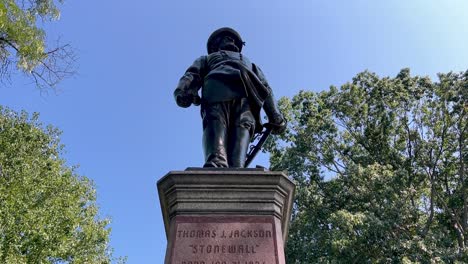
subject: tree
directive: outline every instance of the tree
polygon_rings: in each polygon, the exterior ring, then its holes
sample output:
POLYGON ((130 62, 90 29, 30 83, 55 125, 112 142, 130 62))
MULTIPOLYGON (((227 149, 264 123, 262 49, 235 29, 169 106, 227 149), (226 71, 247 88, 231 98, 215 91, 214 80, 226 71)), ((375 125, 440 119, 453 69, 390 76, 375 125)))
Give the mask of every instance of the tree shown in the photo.
POLYGON ((20 114, 8 109, 0 107, 0 263, 12 264, 31 263, 108 263, 112 261, 111 251, 108 245, 110 229, 108 228, 109 220, 100 218, 98 214, 98 208, 96 204, 96 193, 92 183, 88 178, 77 175, 74 168, 67 167, 61 155, 63 147, 59 141, 60 131, 50 126, 44 127, 38 120, 38 114, 30 116, 24 112, 20 114))
POLYGON ((58 40, 56 46, 47 50, 46 37, 46 33, 40 26, 47 22, 59 19, 60 13, 56 5, 64 0, 0 0, 0 79, 3 83, 10 78, 14 68, 24 73, 31 78, 39 89, 54 88, 60 81, 74 73, 74 67, 75 55, 69 44, 63 45, 58 40))
POLYGON ((297 185, 297 191, 286 254, 289 263, 466 263, 468 259, 468 181, 467 173, 468 72, 440 74, 438 82, 433 82, 427 77, 411 77, 408 69, 404 69, 394 78, 381 78, 370 72, 359 73, 351 82, 320 93, 302 91, 292 99, 282 98, 279 105, 289 121, 287 133, 268 143, 270 154, 272 170, 286 170, 297 185))

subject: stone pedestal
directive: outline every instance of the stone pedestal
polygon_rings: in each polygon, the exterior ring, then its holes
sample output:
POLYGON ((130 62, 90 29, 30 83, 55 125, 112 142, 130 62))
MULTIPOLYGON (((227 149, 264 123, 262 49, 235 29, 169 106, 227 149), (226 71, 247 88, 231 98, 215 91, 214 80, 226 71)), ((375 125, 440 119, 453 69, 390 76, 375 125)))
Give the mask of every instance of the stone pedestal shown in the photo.
POLYGON ((158 182, 158 190, 168 243, 165 260, 165 264, 285 264, 284 246, 287 236, 295 186, 283 173, 267 171, 263 169, 215 169, 189 168, 184 171, 171 171, 158 182))

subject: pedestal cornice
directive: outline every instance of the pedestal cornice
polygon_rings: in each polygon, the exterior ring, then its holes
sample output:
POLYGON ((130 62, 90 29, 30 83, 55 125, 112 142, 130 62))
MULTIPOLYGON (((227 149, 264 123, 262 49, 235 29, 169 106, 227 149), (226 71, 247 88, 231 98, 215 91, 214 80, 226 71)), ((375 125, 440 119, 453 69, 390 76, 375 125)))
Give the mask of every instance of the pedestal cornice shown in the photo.
POLYGON ((157 183, 162 212, 167 236, 169 235, 170 223, 175 216, 190 215, 190 216, 217 215, 259 216, 264 215, 273 216, 280 220, 283 238, 286 242, 289 219, 291 213, 295 187, 283 172, 268 171, 264 169, 219 169, 189 168, 184 171, 171 171, 162 178, 157 183))

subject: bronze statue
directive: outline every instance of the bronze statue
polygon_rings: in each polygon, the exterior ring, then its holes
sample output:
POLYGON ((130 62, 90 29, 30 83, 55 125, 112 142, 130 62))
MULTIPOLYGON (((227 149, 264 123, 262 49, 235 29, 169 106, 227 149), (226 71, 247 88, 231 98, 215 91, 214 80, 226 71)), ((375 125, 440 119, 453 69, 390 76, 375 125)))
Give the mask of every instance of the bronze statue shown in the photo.
POLYGON ((287 123, 276 106, 272 91, 259 67, 252 63, 241 53, 244 43, 241 37, 235 30, 226 27, 218 29, 211 34, 207 42, 208 55, 199 57, 187 70, 180 80, 174 92, 176 103, 181 107, 187 108, 192 104, 201 106, 201 114, 203 121, 203 146, 205 157, 204 167, 227 167, 244 168, 248 146, 254 134, 262 131, 262 125, 260 115, 261 107, 265 111, 273 134, 283 133, 287 123), (201 88, 201 98, 197 92, 201 88))

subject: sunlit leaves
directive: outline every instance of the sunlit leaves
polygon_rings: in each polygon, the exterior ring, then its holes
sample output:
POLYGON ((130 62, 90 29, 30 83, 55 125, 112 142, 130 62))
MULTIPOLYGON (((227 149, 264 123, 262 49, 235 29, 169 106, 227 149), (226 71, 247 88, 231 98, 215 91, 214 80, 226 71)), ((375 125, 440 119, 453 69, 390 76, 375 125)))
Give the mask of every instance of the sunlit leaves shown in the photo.
POLYGON ((298 187, 287 249, 288 263, 382 263, 395 262, 448 263, 468 261, 468 181, 467 177, 468 91, 468 72, 440 74, 438 82, 433 82, 427 77, 411 77, 409 69, 404 69, 394 78, 382 78, 368 71, 360 73, 350 82, 320 93, 302 91, 291 99, 281 98, 279 105, 289 120, 287 132, 268 145, 271 156, 272 170, 286 170, 298 187))
POLYGON ((109 236, 108 219, 99 218, 96 202, 96 193, 92 182, 85 177, 77 175, 74 169, 67 166, 61 156, 62 146, 59 141, 60 131, 50 126, 44 127, 38 121, 38 114, 31 116, 23 112, 19 114, 8 109, 0 108, 0 263, 12 264, 25 263, 109 263, 111 259, 108 244, 109 236))
POLYGON ((61 80, 67 76, 73 73, 72 64, 75 58, 73 53, 68 45, 59 45, 53 49, 47 48, 46 41, 46 34, 41 26, 44 22, 58 19, 60 14, 56 4, 63 1, 49 0, 37 0, 33 1, 25 0, 0 0, 0 80, 5 81, 10 75, 12 70, 11 66, 16 66, 16 69, 25 73, 29 76, 33 78, 38 88, 53 87, 61 80))

